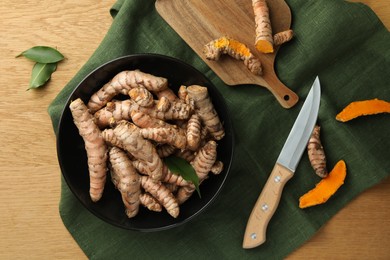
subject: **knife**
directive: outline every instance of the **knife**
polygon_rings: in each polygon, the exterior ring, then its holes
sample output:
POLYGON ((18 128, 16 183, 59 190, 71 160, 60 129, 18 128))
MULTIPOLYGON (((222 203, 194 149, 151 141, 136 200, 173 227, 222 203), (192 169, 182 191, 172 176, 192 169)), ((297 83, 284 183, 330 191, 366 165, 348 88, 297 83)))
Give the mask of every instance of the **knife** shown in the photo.
POLYGON ((301 109, 293 126, 281 151, 273 169, 262 191, 253 208, 248 220, 243 241, 243 248, 247 249, 257 247, 266 241, 266 232, 267 226, 278 206, 282 193, 282 191, 287 181, 292 177, 306 147, 309 139, 316 123, 319 109, 321 92, 319 78, 317 76, 301 109))

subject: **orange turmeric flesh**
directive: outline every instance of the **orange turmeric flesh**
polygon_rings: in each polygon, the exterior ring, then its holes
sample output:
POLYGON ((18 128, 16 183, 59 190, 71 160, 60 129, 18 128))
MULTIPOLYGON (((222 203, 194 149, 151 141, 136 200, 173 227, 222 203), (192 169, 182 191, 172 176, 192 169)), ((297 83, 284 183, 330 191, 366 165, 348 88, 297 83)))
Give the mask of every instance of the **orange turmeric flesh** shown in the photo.
POLYGON ((352 102, 343 109, 340 113, 336 115, 336 120, 343 122, 346 122, 355 118, 362 116, 372 115, 382 113, 390 113, 390 102, 384 101, 385 100, 380 100, 375 98, 375 99, 366 100, 360 101, 356 101, 352 102))
POLYGON ((305 208, 325 203, 339 188, 343 184, 346 177, 346 165, 344 161, 340 160, 334 167, 327 177, 322 179, 316 186, 316 187, 309 191, 305 194, 300 197, 299 202, 299 208, 305 208))

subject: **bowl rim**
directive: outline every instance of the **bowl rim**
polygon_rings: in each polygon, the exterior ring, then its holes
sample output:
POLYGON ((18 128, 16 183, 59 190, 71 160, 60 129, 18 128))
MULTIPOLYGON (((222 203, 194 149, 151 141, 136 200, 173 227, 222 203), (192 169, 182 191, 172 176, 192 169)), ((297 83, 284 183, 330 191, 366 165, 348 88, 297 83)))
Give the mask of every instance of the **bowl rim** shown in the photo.
POLYGON ((230 114, 224 98, 222 94, 206 75, 190 64, 184 61, 174 57, 155 53, 134 53, 136 54, 125 55, 112 59, 97 66, 93 69, 76 84, 73 90, 69 93, 67 98, 61 111, 56 131, 56 146, 57 158, 60 167, 61 175, 65 181, 66 185, 73 195, 82 206, 86 210, 91 213, 97 218, 111 225, 127 230, 146 232, 162 231, 183 225, 196 217, 206 210, 216 199, 224 186, 232 166, 235 148, 235 139, 233 131, 233 126, 231 118, 229 117, 223 122, 225 127, 231 130, 229 137, 231 145, 230 151, 230 155, 227 159, 229 165, 224 165, 224 169, 225 173, 218 188, 209 200, 194 213, 182 220, 165 226, 149 228, 141 228, 125 226, 110 219, 100 212, 88 206, 77 194, 76 190, 71 183, 71 181, 65 173, 65 167, 62 157, 61 159, 60 146, 61 129, 64 122, 64 116, 68 109, 69 104, 81 85, 92 75, 106 66, 124 59, 129 59, 143 57, 148 57, 162 59, 166 59, 178 63, 182 66, 184 66, 202 76, 212 87, 223 108, 227 110, 226 114, 230 114))

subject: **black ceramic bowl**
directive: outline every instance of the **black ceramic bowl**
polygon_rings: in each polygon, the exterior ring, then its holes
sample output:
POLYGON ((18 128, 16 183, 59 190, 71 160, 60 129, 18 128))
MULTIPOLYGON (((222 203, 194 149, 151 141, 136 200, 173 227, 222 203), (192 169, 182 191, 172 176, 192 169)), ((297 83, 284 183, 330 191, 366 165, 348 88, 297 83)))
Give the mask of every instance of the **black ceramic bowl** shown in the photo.
POLYGON ((208 79, 201 73, 191 66, 179 60, 170 57, 154 54, 138 54, 115 59, 99 67, 81 81, 69 98, 61 116, 58 132, 57 145, 58 158, 64 179, 72 192, 86 208, 96 216, 109 223, 122 228, 143 231, 153 231, 167 229, 183 224, 201 213, 218 195, 228 175, 232 160, 234 143, 231 122, 223 97, 208 79), (118 73, 124 70, 133 70, 138 69, 144 72, 167 78, 170 87, 176 92, 181 85, 199 84, 207 87, 213 103, 224 125, 226 134, 224 138, 218 142, 218 159, 224 163, 224 171, 219 175, 212 175, 200 185, 201 199, 196 193, 188 200, 180 206, 180 214, 176 219, 167 214, 165 210, 157 213, 149 211, 141 206, 139 212, 136 217, 129 219, 125 214, 124 206, 119 193, 114 186, 108 176, 103 197, 97 202, 92 202, 89 196, 89 177, 87 165, 87 159, 83 141, 79 134, 77 129, 73 122, 69 107, 70 101, 80 97, 85 102, 89 101, 90 96, 111 79, 118 73))

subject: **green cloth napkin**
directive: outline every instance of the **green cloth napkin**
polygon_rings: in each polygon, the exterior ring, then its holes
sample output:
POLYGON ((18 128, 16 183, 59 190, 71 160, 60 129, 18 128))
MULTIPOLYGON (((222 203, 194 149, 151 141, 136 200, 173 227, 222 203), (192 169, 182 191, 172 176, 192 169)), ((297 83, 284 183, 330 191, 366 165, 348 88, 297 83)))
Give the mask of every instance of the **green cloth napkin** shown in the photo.
POLYGON ((254 86, 229 87, 225 85, 156 12, 153 1, 137 0, 117 1, 110 11, 115 20, 103 41, 89 60, 53 101, 48 110, 56 132, 60 114, 70 93, 87 74, 98 66, 116 57, 137 53, 159 53, 175 57, 191 64, 207 75, 224 96, 233 122, 236 144, 234 161, 226 184, 216 201, 203 213, 192 221, 174 229, 152 233, 123 230, 105 223, 88 212, 75 198, 63 180, 60 207, 60 213, 64 224, 85 253, 90 259, 282 259, 306 241, 339 210, 364 190, 378 183, 390 174, 390 161, 388 157, 390 120, 388 113, 356 119, 347 123, 341 123, 335 120, 335 115, 351 101, 378 98, 390 101, 389 81, 390 34, 370 8, 361 4, 354 4, 339 0, 287 0, 292 12, 295 39, 281 48, 276 61, 276 69, 280 79, 300 96, 300 102, 290 110, 283 109, 266 89, 254 86), (302 158, 295 175, 286 185, 279 207, 269 225, 266 244, 250 250, 242 249, 242 239, 249 214, 269 174, 316 75, 320 77, 322 92, 319 120, 322 131, 322 141, 326 151, 329 170, 342 158, 346 162, 348 171, 345 183, 333 197, 325 204, 303 210, 298 207, 299 197, 314 186, 319 180, 311 168, 306 153, 302 158))

